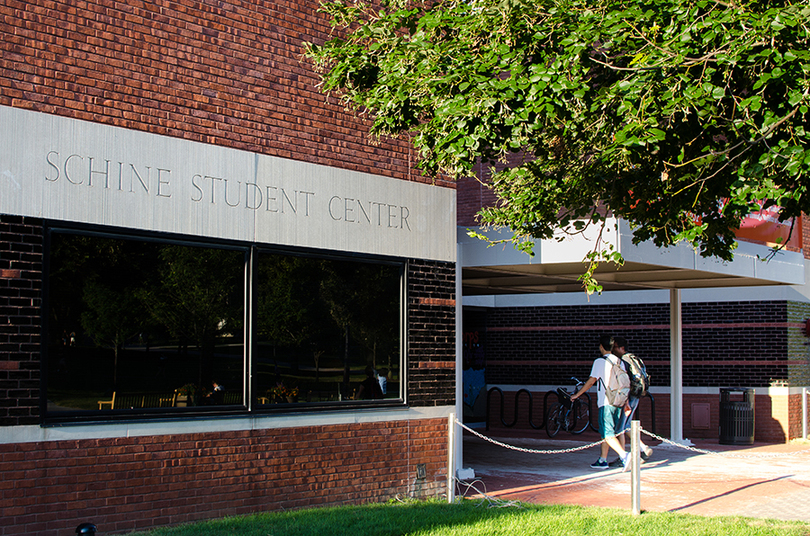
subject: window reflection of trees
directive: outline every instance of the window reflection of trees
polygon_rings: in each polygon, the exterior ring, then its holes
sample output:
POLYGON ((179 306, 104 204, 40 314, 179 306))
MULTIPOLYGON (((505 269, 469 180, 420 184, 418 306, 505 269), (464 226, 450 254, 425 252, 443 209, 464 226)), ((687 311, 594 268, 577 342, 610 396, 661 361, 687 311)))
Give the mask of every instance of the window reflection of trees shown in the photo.
MULTIPOLYGON (((216 381, 227 393, 216 400, 229 405, 243 404, 242 393, 246 379, 244 338, 246 249, 228 249, 163 243, 52 231, 49 249, 46 391, 50 415, 101 409, 159 411, 153 408, 200 405, 215 398, 206 396, 216 381)), ((296 256, 267 251, 258 254, 255 274, 253 371, 253 404, 323 402, 349 399, 364 376, 365 365, 388 370, 388 398, 399 398, 401 265, 296 256)))
POLYGON ((172 245, 160 247, 157 284, 142 290, 139 294, 154 320, 169 332, 173 340, 192 342, 199 352, 196 382, 203 389, 210 389, 212 380, 234 391, 241 391, 243 320, 244 293, 243 289, 244 253, 225 250, 192 248, 172 245))
POLYGON ((143 409, 176 405, 175 390, 192 384, 196 395, 203 395, 214 380, 225 385, 229 382, 241 392, 243 369, 244 252, 54 232, 50 241, 49 304, 47 395, 50 411, 99 409, 99 402, 116 394, 117 401, 104 409, 143 409))
MULTIPOLYGON (((258 262, 257 352, 253 362, 257 400, 268 403, 285 401, 281 395, 294 389, 299 401, 324 402, 351 399, 360 381, 365 378, 364 370, 367 365, 388 370, 389 380, 399 373, 399 351, 400 267, 352 261, 283 256, 272 253, 262 253, 258 262)), ((399 395, 395 388, 388 395, 396 399, 399 395)))

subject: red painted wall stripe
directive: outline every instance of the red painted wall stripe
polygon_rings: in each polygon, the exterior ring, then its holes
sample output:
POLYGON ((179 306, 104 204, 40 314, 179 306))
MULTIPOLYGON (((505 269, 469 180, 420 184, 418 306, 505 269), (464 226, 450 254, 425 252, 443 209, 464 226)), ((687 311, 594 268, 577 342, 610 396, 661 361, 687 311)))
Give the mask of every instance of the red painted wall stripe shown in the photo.
MULTIPOLYGON (((804 365, 810 363, 810 360, 804 359, 784 361, 785 360, 767 360, 763 359, 741 360, 691 360, 685 357, 683 363, 692 366, 715 366, 720 365, 737 366, 742 365, 746 366, 759 365, 782 365, 786 363, 789 365, 804 365)), ((505 360, 489 359, 487 363, 490 366, 498 365, 525 366, 544 364, 563 365, 580 365, 593 363, 593 359, 551 360, 544 359, 526 360, 505 360)), ((644 360, 646 366, 655 365, 669 365, 670 360, 644 360)))
MULTIPOLYGON (((541 331, 601 331, 614 332, 632 330, 670 330, 670 324, 654 324, 652 325, 623 325, 585 326, 522 326, 488 327, 486 332, 518 332, 541 331)), ((752 322, 750 323, 713 323, 683 324, 682 329, 720 329, 743 328, 804 328, 804 323, 788 322, 752 322)))
POLYGON ((456 301, 451 299, 429 298, 419 298, 418 302, 419 304, 455 307, 456 301))
POLYGON ((436 361, 424 362, 418 362, 418 368, 423 369, 455 369, 455 361, 436 361))

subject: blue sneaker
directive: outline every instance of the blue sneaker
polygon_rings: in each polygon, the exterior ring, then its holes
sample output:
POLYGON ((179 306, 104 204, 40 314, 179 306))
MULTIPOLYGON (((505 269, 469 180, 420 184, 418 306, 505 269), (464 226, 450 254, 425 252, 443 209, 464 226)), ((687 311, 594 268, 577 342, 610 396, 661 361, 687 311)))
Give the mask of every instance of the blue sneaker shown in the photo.
POLYGON ((591 468, 596 469, 607 469, 610 467, 609 466, 607 461, 600 458, 598 460, 590 465, 591 468))

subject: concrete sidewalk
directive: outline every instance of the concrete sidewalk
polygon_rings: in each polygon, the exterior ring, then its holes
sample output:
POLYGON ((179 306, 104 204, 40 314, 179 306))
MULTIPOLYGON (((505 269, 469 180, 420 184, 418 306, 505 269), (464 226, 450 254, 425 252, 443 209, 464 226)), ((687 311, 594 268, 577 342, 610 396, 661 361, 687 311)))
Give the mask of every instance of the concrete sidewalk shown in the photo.
MULTIPOLYGON (((694 447, 718 454, 704 454, 657 442, 642 434, 642 440, 654 448, 653 458, 641 466, 641 511, 669 511, 711 516, 739 516, 792 520, 810 521, 810 444, 756 444, 749 446, 724 446, 715 441, 694 440, 694 447)), ((526 502, 548 504, 571 504, 630 509, 630 471, 623 472, 619 469, 595 470, 588 467, 599 455, 599 446, 569 453, 538 454, 521 452, 497 446, 465 431, 463 468, 474 468, 478 487, 483 486, 487 495, 501 499, 517 499, 526 502)), ((479 430, 482 434, 507 444, 535 450, 559 451, 578 447, 600 440, 592 431, 576 436, 562 432, 555 439, 548 439, 544 432, 489 431, 479 430)), ((470 489, 465 496, 476 494, 470 489)), ((616 458, 612 451, 609 459, 616 458)))

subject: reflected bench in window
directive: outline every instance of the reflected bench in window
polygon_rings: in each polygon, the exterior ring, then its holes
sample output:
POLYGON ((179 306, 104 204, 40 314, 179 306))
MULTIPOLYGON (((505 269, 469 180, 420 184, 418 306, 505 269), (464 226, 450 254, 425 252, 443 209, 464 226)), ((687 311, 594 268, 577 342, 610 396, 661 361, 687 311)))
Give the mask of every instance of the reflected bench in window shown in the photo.
POLYGON ((128 409, 143 408, 170 407, 174 406, 176 395, 148 394, 139 393, 131 394, 118 393, 114 391, 110 400, 99 400, 98 405, 100 410, 109 407, 109 409, 128 409))

